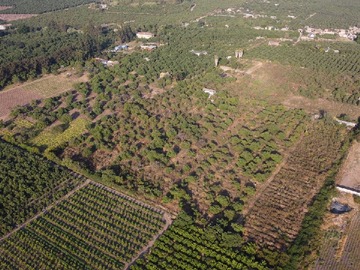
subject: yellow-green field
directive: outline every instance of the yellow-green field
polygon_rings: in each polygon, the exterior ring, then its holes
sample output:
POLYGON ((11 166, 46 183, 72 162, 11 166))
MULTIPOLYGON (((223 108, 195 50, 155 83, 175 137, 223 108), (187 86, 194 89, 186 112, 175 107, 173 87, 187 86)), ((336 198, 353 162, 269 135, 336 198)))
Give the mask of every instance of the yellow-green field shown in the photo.
POLYGON ((42 132, 36 137, 31 142, 35 144, 35 145, 44 147, 45 146, 47 151, 49 151, 61 145, 82 134, 86 131, 86 126, 88 122, 88 120, 80 118, 78 118, 70 123, 70 127, 63 132, 59 134, 55 134, 49 130, 46 130, 42 132))
POLYGON ((64 73, 59 75, 50 75, 40 79, 25 84, 20 86, 23 90, 28 91, 32 91, 40 95, 45 98, 53 96, 69 90, 73 88, 74 83, 83 82, 87 80, 87 76, 83 75, 82 77, 72 76, 68 76, 64 73))
POLYGON ((18 119, 18 117, 15 121, 16 126, 20 128, 29 128, 33 126, 35 124, 29 121, 30 120, 22 119, 18 119))

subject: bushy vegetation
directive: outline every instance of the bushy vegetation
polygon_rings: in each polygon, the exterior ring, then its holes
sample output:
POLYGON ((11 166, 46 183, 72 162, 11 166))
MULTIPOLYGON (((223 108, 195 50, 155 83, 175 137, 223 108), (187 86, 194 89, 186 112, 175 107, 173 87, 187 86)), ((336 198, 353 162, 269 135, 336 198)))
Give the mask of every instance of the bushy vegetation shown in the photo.
POLYGON ((241 237, 223 232, 221 228, 217 226, 202 229, 193 224, 191 218, 182 212, 174 223, 157 241, 148 255, 136 261, 135 265, 130 267, 131 270, 150 269, 217 269, 221 270, 226 269, 269 269, 267 263, 256 257, 256 249, 255 245, 242 245, 241 237), (242 247, 234 251, 223 247, 228 244, 242 247))

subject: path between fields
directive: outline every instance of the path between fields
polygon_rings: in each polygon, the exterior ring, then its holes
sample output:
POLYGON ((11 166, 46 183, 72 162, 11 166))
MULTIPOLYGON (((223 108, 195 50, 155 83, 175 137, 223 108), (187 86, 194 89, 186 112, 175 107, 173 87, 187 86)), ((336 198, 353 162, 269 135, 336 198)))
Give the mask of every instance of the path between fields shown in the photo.
POLYGON ((148 243, 148 245, 143 248, 139 253, 130 263, 126 264, 125 263, 124 269, 128 270, 130 266, 138 259, 143 255, 147 253, 149 249, 153 246, 155 242, 168 228, 172 223, 171 215, 165 212, 163 216, 166 222, 165 226, 163 227, 161 231, 159 231, 157 235, 155 235, 153 239, 148 243))
POLYGON ((261 197, 264 192, 270 185, 275 178, 275 177, 285 165, 286 164, 289 157, 294 150, 302 140, 304 135, 302 134, 300 138, 298 140, 294 145, 290 147, 288 151, 284 153, 284 157, 281 163, 277 165, 275 169, 270 176, 260 188, 256 192, 255 196, 250 199, 247 205, 244 209, 243 211, 243 215, 245 216, 251 211, 255 204, 257 200, 261 197))
MULTIPOLYGON (((146 205, 157 210, 159 209, 145 203, 127 195, 117 191, 99 183, 93 181, 88 178, 86 181, 80 184, 64 196, 58 200, 52 203, 40 212, 20 225, 16 228, 0 238, 0 242, 10 237, 15 233, 23 228, 44 214, 63 201, 67 199, 77 191, 82 188, 90 184, 98 186, 118 195, 129 199, 135 201, 141 205, 146 205)), ((125 264, 124 269, 128 269, 135 261, 143 255, 148 252, 149 249, 153 246, 155 242, 168 228, 172 223, 172 219, 170 214, 164 211, 163 212, 163 217, 165 221, 165 225, 163 227, 153 238, 145 247, 140 250, 137 256, 133 258, 131 262, 125 264)))
POLYGON ((71 196, 72 195, 77 191, 82 188, 86 186, 91 183, 91 180, 87 179, 86 181, 80 184, 75 188, 64 196, 58 200, 54 202, 48 206, 43 210, 31 218, 29 219, 7 234, 0 238, 0 242, 1 241, 5 240, 18 231, 23 228, 36 219, 47 212, 48 211, 52 209, 52 208, 71 196))
POLYGON ((246 69, 245 74, 251 75, 252 73, 259 69, 263 66, 263 62, 257 62, 256 64, 247 70, 246 69))
MULTIPOLYGON (((163 219, 164 217, 166 223, 163 227, 153 238, 146 246, 139 251, 138 255, 133 258, 131 262, 127 263, 123 262, 125 263, 124 269, 129 269, 130 266, 139 258, 143 255, 147 253, 149 249, 153 246, 155 242, 168 228, 172 223, 172 219, 170 214, 164 211, 163 212, 163 219)), ((122 197, 128 198, 129 200, 133 200, 137 202, 137 203, 141 205, 145 205, 154 209, 159 210, 160 206, 157 206, 158 208, 152 206, 134 198, 120 192, 111 188, 96 182, 92 181, 91 181, 93 185, 99 186, 105 189, 122 197)))

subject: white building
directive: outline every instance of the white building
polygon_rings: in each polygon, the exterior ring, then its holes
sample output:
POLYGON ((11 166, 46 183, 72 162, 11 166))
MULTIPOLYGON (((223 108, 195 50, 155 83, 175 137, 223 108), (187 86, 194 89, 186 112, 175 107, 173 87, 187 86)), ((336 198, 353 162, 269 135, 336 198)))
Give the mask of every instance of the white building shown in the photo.
POLYGON ((150 32, 139 32, 136 34, 137 38, 145 39, 149 39, 155 36, 154 35, 154 34, 150 32))
POLYGON ((216 94, 216 90, 205 88, 203 88, 203 92, 208 94, 209 96, 209 98, 216 94))

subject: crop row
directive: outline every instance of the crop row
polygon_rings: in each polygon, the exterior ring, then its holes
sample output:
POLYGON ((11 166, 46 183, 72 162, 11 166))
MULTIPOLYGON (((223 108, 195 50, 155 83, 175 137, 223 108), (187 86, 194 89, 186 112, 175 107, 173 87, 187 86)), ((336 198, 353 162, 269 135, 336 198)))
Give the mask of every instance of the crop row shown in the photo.
POLYGON ((97 184, 90 184, 77 191, 71 196, 8 238, 0 243, 0 250, 3 255, 0 261, 1 269, 95 269, 122 269, 164 226, 164 222, 159 214, 153 209, 121 197, 97 184), (154 220, 150 217, 153 213, 154 220))
POLYGON ((132 266, 131 269, 170 269, 201 269, 265 269, 265 267, 262 263, 255 262, 245 254, 240 254, 228 249, 224 249, 215 243, 205 240, 202 233, 189 228, 185 229, 174 225, 161 236, 154 246, 150 254, 143 259, 138 260, 135 265, 132 266))
POLYGON ((281 250, 287 247, 295 238, 300 230, 301 224, 305 214, 304 208, 310 203, 312 198, 318 191, 321 187, 329 169, 336 160, 342 143, 343 135, 336 126, 319 123, 317 128, 315 128, 303 138, 292 153, 284 166, 279 172, 257 201, 247 217, 245 226, 246 230, 246 234, 249 239, 253 239, 260 245, 281 250))
POLYGON ((251 57, 267 59, 274 61, 278 61, 283 63, 303 66, 309 68, 320 70, 340 73, 347 72, 354 74, 360 72, 360 55, 358 51, 355 47, 348 46, 343 48, 341 46, 339 54, 333 53, 333 51, 326 53, 321 50, 315 49, 311 46, 307 44, 303 44, 296 46, 287 46, 285 45, 277 47, 261 46, 255 48, 248 52, 247 56, 251 57))

